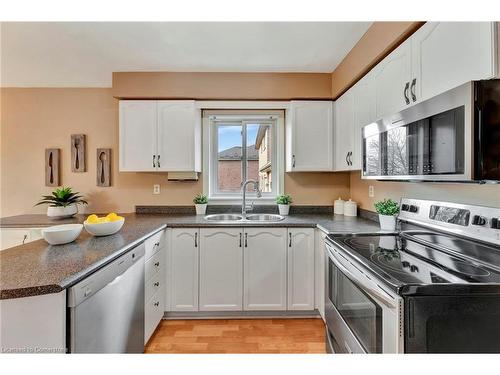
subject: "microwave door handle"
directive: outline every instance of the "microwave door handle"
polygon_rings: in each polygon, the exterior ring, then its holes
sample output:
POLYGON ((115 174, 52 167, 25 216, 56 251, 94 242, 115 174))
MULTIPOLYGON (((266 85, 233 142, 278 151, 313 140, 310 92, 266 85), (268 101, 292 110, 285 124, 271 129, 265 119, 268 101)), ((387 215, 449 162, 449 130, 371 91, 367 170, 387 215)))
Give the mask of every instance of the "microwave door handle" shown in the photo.
POLYGON ((347 276, 354 284, 362 289, 369 294, 374 295, 380 299, 386 306, 392 309, 396 309, 396 304, 395 300, 391 298, 387 295, 381 292, 373 287, 366 285, 357 281, 357 277, 353 275, 350 271, 337 260, 331 249, 327 246, 330 258, 337 268, 347 276))

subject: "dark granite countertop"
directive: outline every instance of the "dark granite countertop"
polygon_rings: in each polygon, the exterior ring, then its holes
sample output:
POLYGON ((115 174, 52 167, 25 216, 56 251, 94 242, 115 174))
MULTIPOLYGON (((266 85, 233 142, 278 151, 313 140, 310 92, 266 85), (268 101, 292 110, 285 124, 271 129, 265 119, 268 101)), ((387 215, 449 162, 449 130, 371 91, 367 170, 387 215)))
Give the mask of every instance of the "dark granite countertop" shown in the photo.
MULTIPOLYGON (((240 222, 219 224, 207 222, 201 215, 189 214, 144 214, 123 214, 126 220, 122 230, 115 235, 104 237, 91 237, 84 229, 77 240, 69 244, 52 246, 41 240, 0 251, 0 300, 59 292, 76 283, 126 252, 152 234, 166 227, 227 227, 231 226, 274 227, 317 227, 326 233, 341 233, 376 232, 380 231, 378 223, 361 217, 348 217, 339 215, 315 213, 290 215, 283 221, 271 223, 244 223, 240 222)), ((0 228, 41 227, 71 223, 81 223, 85 219, 85 215, 78 215, 74 218, 59 220, 50 219, 44 215, 21 215, 0 219, 0 228)))

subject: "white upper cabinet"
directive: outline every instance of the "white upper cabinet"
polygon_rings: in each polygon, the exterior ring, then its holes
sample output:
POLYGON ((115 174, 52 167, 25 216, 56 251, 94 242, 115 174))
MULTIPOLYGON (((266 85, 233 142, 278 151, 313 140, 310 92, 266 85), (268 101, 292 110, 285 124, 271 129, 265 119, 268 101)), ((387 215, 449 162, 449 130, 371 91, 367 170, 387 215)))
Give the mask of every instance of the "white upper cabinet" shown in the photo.
POLYGON ((150 100, 146 101, 128 100, 121 100, 119 117, 120 137, 119 143, 120 147, 120 171, 164 171, 201 172, 201 113, 195 106, 195 101, 189 100, 160 101, 150 100))
POLYGON ((375 101, 375 114, 377 119, 398 112, 406 107, 410 104, 411 59, 411 40, 407 40, 391 53, 373 69, 373 73, 375 101))
POLYGON ((286 250, 287 232, 286 228, 245 228, 244 233, 244 310, 287 310, 287 252, 286 250))
POLYGON ((286 153, 287 157, 286 164, 286 172, 301 171, 333 171, 333 112, 332 101, 290 101, 289 117, 286 124, 286 142, 287 146, 286 153))
POLYGON ((495 77, 495 25, 491 22, 427 22, 411 37, 412 51, 412 101, 416 102, 425 100, 472 80, 488 79, 495 77))
POLYGON ((362 164, 362 128, 371 123, 376 119, 375 112, 375 98, 374 93, 375 89, 373 77, 373 74, 370 72, 351 89, 353 93, 354 109, 354 123, 352 153, 350 160, 351 160, 351 170, 361 170, 362 164))
POLYGON ((334 106, 335 110, 335 171, 351 170, 351 157, 354 147, 354 102, 353 91, 351 89, 345 93, 336 101, 334 106))
POLYGON ((129 171, 133 172, 142 171, 155 171, 156 167, 153 160, 157 152, 157 105, 156 101, 131 100, 123 100, 119 102, 119 167, 120 171, 129 171))
POLYGON ((163 171, 201 171, 201 114, 195 106, 195 102, 191 100, 185 101, 158 101, 158 147, 157 158, 158 170, 163 171))
POLYGON ((241 311, 243 307, 243 249, 242 228, 200 228, 200 252, 199 257, 200 261, 199 268, 199 311, 241 311))
POLYGON ((315 290, 315 259, 314 232, 314 228, 288 228, 288 299, 288 310, 314 310, 315 302, 314 298, 315 290))

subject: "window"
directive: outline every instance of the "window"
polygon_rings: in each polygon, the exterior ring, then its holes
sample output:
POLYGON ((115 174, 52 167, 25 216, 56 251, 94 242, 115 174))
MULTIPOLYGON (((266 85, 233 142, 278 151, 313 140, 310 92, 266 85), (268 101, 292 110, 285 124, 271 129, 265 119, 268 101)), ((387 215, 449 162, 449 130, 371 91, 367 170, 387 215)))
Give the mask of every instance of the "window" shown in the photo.
MULTIPOLYGON (((241 199, 241 184, 247 180, 257 180, 264 199, 273 199, 278 193, 279 177, 278 142, 279 116, 269 114, 265 115, 245 114, 238 113, 234 115, 211 115, 203 124, 209 128, 205 132, 208 138, 205 143, 205 147, 209 146, 209 152, 204 154, 208 159, 208 172, 204 177, 209 180, 205 184, 210 199, 241 199)), ((247 189, 249 197, 255 196, 253 185, 249 185, 247 189)))

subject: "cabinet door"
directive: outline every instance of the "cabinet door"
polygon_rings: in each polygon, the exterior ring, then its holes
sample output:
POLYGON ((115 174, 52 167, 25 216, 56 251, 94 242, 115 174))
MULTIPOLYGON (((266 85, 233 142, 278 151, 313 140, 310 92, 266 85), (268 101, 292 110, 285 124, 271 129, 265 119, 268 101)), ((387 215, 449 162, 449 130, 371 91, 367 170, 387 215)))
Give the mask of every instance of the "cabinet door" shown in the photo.
POLYGON ((153 159, 157 152, 157 106, 156 101, 126 100, 121 100, 119 104, 119 167, 120 171, 156 171, 156 163, 153 159))
POLYGON ((171 311, 198 311, 198 295, 199 255, 199 228, 173 228, 170 234, 170 246, 167 246, 167 261, 168 275, 167 286, 170 290, 169 297, 171 311))
POLYGON ((314 310, 314 228, 288 228, 288 310, 314 310))
POLYGON ((286 310, 287 273, 286 244, 286 240, 287 233, 286 228, 246 228, 244 232, 244 310, 286 310))
POLYGON ((195 108, 195 101, 187 100, 189 101, 158 101, 158 170, 165 171, 183 171, 187 172, 192 171, 201 172, 201 116, 200 111, 195 108))
POLYGON ((490 22, 428 22, 411 37, 412 43, 412 79, 417 80, 414 90, 417 101, 422 101, 472 80, 488 79, 494 77, 494 23, 490 22))
POLYGON ((243 299, 243 251, 241 239, 242 237, 242 228, 200 228, 200 290, 199 295, 200 311, 241 311, 243 299))
POLYGON ((410 39, 408 39, 376 66, 373 70, 373 76, 375 87, 375 111, 377 120, 383 117, 398 112, 406 107, 410 104, 410 94, 409 89, 411 78, 411 48, 410 39))
POLYGON ((335 153, 335 171, 350 170, 351 168, 350 158, 353 150, 354 112, 354 106, 352 90, 349 90, 340 97, 335 103, 335 153))
POLYGON ((290 104, 290 122, 291 132, 288 132, 291 138, 289 144, 292 149, 292 153, 287 153, 287 157, 292 159, 287 161, 288 171, 333 171, 333 107, 331 101, 292 101, 290 104))
POLYGON ((362 160, 362 128, 375 120, 375 101, 374 94, 375 88, 372 74, 369 73, 353 87, 353 98, 354 102, 353 106, 354 110, 354 122, 352 140, 352 154, 350 158, 351 162, 351 170, 361 170, 362 160))

